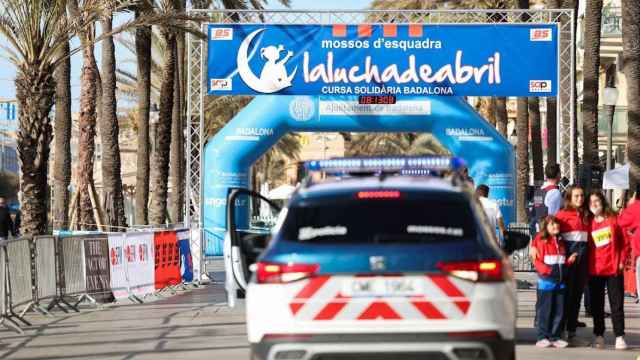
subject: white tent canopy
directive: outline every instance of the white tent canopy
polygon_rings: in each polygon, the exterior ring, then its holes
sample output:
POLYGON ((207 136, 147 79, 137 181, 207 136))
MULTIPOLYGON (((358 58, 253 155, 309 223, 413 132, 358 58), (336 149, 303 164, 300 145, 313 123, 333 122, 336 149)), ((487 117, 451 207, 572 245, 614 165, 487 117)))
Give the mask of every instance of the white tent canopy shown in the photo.
POLYGON ((293 185, 284 184, 272 190, 267 194, 267 198, 275 200, 283 200, 288 199, 295 190, 296 189, 293 185))

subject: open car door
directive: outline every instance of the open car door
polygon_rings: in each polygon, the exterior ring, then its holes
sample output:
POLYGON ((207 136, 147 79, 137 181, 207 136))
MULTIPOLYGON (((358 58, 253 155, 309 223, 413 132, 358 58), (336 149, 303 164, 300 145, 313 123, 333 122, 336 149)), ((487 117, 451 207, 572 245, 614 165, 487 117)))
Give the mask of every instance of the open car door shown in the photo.
POLYGON ((234 308, 237 298, 243 298, 250 274, 249 269, 266 247, 271 236, 271 230, 275 223, 281 209, 279 205, 256 192, 243 188, 235 188, 230 190, 227 201, 227 232, 224 239, 225 287, 227 294, 228 305, 234 308), (239 221, 239 219, 244 220, 245 216, 247 221, 239 221))

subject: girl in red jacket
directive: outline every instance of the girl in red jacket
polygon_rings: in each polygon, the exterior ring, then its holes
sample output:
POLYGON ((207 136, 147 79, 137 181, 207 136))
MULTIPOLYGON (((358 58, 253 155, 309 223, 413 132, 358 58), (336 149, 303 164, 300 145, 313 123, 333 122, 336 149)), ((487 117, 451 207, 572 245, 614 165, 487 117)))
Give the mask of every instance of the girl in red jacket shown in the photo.
POLYGON ((565 285, 564 281, 567 273, 566 265, 574 262, 578 254, 574 254, 567 260, 565 242, 559 238, 560 224, 553 216, 547 216, 541 222, 541 230, 536 236, 532 243, 532 247, 536 249, 537 254, 534 265, 538 274, 537 299, 536 305, 537 347, 550 347, 563 348, 568 346, 567 342, 560 339, 562 328, 562 322, 564 311, 565 285))
POLYGON ((623 277, 624 263, 628 251, 622 231, 618 224, 617 217, 610 207, 603 194, 595 191, 589 198, 589 207, 591 215, 589 247, 589 288, 591 299, 591 309, 594 323, 595 347, 601 349, 605 348, 604 336, 605 324, 604 320, 605 292, 606 287, 611 308, 611 318, 616 338, 615 348, 619 350, 627 350, 627 345, 624 339, 624 282, 623 277))
POLYGON ((627 234, 631 244, 633 258, 636 269, 636 279, 638 298, 640 300, 640 184, 638 184, 634 195, 630 200, 628 206, 620 213, 618 221, 624 232, 627 234))
POLYGON ((581 298, 587 282, 588 270, 588 260, 587 256, 588 246, 588 233, 589 229, 588 220, 585 213, 584 206, 585 196, 583 188, 576 186, 571 186, 565 191, 564 208, 557 213, 556 217, 560 225, 560 231, 562 239, 566 242, 567 250, 568 254, 577 254, 576 263, 568 269, 566 276, 567 289, 566 290, 564 327, 566 327, 569 343, 573 346, 579 346, 583 343, 576 338, 576 329, 578 325, 578 318, 580 307, 581 298))

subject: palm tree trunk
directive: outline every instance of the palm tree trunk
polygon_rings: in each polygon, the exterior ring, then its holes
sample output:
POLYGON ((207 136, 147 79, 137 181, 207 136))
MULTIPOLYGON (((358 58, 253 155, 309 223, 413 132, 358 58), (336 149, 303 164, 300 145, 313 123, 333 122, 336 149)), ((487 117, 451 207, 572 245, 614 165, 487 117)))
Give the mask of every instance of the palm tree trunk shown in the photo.
POLYGON ((151 198, 149 212, 149 219, 151 224, 164 224, 166 220, 167 208, 167 193, 169 170, 169 163, 171 136, 173 102, 175 77, 176 59, 175 53, 176 35, 172 30, 166 29, 162 29, 162 36, 165 41, 165 49, 162 80, 160 92, 160 98, 159 121, 157 127, 157 147, 152 156, 152 161, 153 165, 150 172, 151 198))
POLYGON ((521 97, 517 99, 517 117, 516 121, 517 143, 516 149, 517 153, 517 214, 518 222, 527 222, 526 203, 526 198, 527 188, 529 184, 529 146, 528 139, 529 135, 528 116, 528 101, 526 97, 521 97))
POLYGON ((57 68, 54 74, 56 84, 55 99, 55 119, 54 126, 55 154, 53 170, 54 174, 53 228, 65 230, 69 228, 69 207, 70 195, 68 190, 71 179, 71 151, 70 147, 72 120, 71 117, 71 86, 70 82, 71 62, 68 56, 70 49, 68 41, 63 47, 61 56, 66 58, 57 68))
POLYGON ((496 106, 497 102, 495 97, 489 97, 488 100, 488 119, 491 124, 495 127, 497 123, 496 112, 496 106))
POLYGON ((598 103, 600 60, 600 36, 603 0, 588 0, 586 4, 584 31, 584 61, 583 72, 584 76, 583 107, 583 160, 584 164, 598 165, 600 163, 598 153, 598 103))
MULTIPOLYGON (((548 163, 558 163, 557 152, 557 97, 546 97, 547 107, 546 118, 547 140, 547 149, 546 154, 548 163)), ((562 0, 546 0, 547 8, 552 9, 557 9, 562 8, 562 0)))
MULTIPOLYGON (((149 161, 150 157, 149 122, 150 113, 151 83, 151 26, 143 26, 137 28, 135 32, 135 40, 137 63, 137 120, 138 124, 136 185, 135 189, 135 218, 136 224, 144 225, 148 223, 149 181, 150 167, 149 161)), ((138 9, 136 12, 136 18, 141 15, 142 10, 138 9)))
MULTIPOLYGON (((104 204, 107 223, 112 227, 110 231, 117 231, 127 226, 124 208, 124 197, 122 188, 121 165, 119 142, 119 128, 117 116, 116 83, 115 71, 116 67, 115 52, 113 37, 106 37, 102 42, 102 52, 101 56, 102 66, 102 99, 101 115, 99 119, 102 148, 102 175, 104 204)), ((111 32, 113 16, 109 15, 104 17, 101 23, 103 33, 111 32)))
POLYGON ((628 141, 627 150, 629 163, 631 164, 631 189, 634 189, 636 184, 640 183, 640 43, 638 40, 638 34, 640 34, 640 3, 636 0, 622 0, 622 29, 624 68, 627 84, 628 118, 628 141))
POLYGON ((495 111, 496 123, 497 129, 500 134, 506 137, 508 136, 507 133, 508 116, 507 107, 507 97, 496 97, 496 104, 495 111))
POLYGON ((54 102, 55 90, 55 82, 52 69, 48 68, 41 69, 37 66, 18 67, 15 83, 19 115, 19 127, 17 135, 17 144, 22 173, 21 183, 22 199, 22 213, 21 234, 26 235, 38 235, 47 233, 48 163, 52 130, 49 115, 54 102))
POLYGON ((540 105, 538 97, 529 97, 528 100, 529 118, 531 126, 531 149, 533 164, 533 168, 534 182, 541 185, 544 180, 543 165, 542 134, 541 128, 540 105))
POLYGON ((546 151, 548 163, 557 163, 557 97, 547 97, 546 99, 547 103, 546 110, 547 108, 546 117, 547 151, 546 151))
POLYGON ((183 91, 182 82, 184 71, 184 63, 182 56, 184 53, 184 33, 177 33, 176 50, 177 66, 175 74, 173 114, 173 119, 171 133, 171 143, 170 166, 172 185, 172 190, 170 199, 171 207, 170 214, 173 224, 182 221, 183 213, 185 179, 184 172, 185 157, 184 156, 184 140, 183 103, 182 105, 183 91))
POLYGON ((96 126, 96 88, 97 78, 96 73, 97 65, 95 60, 93 44, 84 48, 83 53, 83 64, 81 78, 80 112, 79 121, 79 141, 78 145, 79 157, 79 162, 77 172, 78 176, 79 208, 80 212, 79 217, 80 228, 84 230, 91 230, 96 229, 96 221, 94 215, 90 193, 93 182, 96 126))
MULTIPOLYGON (((517 143, 516 151, 517 153, 517 207, 517 216, 518 222, 527 222, 526 199, 527 188, 529 184, 529 141, 528 106, 528 99, 525 97, 519 97, 517 100, 517 117, 516 121, 517 143)), ((529 0, 517 0, 518 9, 529 9, 529 0)), ((522 21, 529 21, 530 17, 527 15, 522 15, 522 21)))

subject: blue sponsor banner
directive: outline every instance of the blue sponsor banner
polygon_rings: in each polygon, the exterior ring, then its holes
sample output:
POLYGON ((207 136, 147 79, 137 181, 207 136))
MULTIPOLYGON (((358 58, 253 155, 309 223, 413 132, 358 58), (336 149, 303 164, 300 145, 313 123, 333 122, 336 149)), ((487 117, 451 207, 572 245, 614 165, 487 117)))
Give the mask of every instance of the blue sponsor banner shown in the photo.
POLYGON ((208 28, 208 94, 256 95, 265 94, 294 95, 387 95, 410 96, 433 95, 458 96, 555 96, 557 92, 558 74, 558 33, 556 24, 468 24, 462 25, 400 24, 348 25, 258 25, 210 24, 208 28))
POLYGON ((181 263, 181 275, 183 282, 193 282, 193 267, 192 256, 191 256, 189 239, 190 231, 188 230, 180 230, 176 232, 177 241, 180 253, 181 263))

